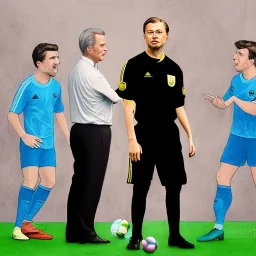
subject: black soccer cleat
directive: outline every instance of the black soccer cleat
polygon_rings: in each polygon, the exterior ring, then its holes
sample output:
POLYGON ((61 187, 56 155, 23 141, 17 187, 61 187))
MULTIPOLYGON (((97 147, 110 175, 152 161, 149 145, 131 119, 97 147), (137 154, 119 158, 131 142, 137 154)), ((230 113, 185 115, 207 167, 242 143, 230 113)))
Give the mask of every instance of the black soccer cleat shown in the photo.
POLYGON ((140 238, 135 237, 131 237, 129 242, 127 246, 127 249, 130 250, 140 250, 140 244, 142 239, 140 238))
POLYGON ((169 237, 168 241, 168 245, 172 247, 178 247, 184 249, 193 249, 195 248, 194 244, 191 243, 187 241, 181 236, 178 236, 180 237, 174 238, 169 237))

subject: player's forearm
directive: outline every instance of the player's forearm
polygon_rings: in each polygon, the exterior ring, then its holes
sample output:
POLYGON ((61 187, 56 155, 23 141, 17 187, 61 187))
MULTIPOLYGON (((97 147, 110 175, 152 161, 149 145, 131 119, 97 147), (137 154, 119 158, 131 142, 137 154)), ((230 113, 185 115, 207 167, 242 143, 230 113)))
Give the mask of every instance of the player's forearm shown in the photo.
POLYGON ((176 109, 177 117, 179 121, 186 133, 190 141, 191 139, 192 141, 192 134, 189 123, 186 113, 183 107, 180 107, 176 109))
POLYGON ((135 142, 136 140, 136 136, 134 128, 134 119, 135 103, 132 101, 124 100, 124 105, 125 119, 127 131, 128 137, 129 142, 134 140, 135 142))
POLYGON ((16 113, 10 112, 8 114, 8 120, 16 132, 19 136, 20 137, 22 137, 25 133, 26 135, 26 133, 20 122, 19 117, 20 116, 16 113))
POLYGON ((69 139, 70 135, 68 134, 70 134, 69 130, 65 116, 63 112, 59 113, 54 114, 56 115, 56 119, 61 130, 65 137, 69 144, 69 139))
POLYGON ((238 99, 240 98, 234 97, 233 96, 233 101, 244 111, 249 114, 254 115, 256 115, 256 104, 252 102, 249 102, 238 99))

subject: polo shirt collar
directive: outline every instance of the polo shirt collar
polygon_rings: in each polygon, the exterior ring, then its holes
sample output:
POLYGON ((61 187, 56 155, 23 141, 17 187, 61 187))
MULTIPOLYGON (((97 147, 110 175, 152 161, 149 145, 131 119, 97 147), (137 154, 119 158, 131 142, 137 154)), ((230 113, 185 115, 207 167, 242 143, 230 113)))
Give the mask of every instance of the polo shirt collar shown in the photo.
POLYGON ((80 59, 86 62, 92 66, 96 68, 97 68, 98 64, 97 66, 97 63, 95 63, 89 58, 82 55, 81 55, 80 59))

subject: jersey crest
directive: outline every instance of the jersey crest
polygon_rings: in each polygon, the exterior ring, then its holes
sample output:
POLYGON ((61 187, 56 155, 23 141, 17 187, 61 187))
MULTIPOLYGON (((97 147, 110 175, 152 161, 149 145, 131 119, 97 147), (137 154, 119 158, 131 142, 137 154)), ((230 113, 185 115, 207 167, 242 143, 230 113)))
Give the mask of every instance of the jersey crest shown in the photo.
POLYGON ((167 82, 170 87, 174 87, 176 83, 176 77, 171 75, 167 75, 167 82))

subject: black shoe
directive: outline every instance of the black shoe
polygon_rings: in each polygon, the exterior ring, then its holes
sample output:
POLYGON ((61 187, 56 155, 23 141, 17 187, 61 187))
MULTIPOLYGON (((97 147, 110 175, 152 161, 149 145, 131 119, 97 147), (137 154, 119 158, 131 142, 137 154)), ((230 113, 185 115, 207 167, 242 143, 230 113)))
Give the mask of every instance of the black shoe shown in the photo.
POLYGON ((99 244, 110 243, 110 241, 105 239, 100 238, 99 236, 95 235, 96 236, 88 237, 86 238, 85 241, 87 243, 99 244))
POLYGON ((65 232, 66 242, 69 243, 79 243, 80 234, 78 230, 80 229, 75 225, 72 228, 70 224, 67 224, 66 227, 65 232))
POLYGON ((176 238, 170 238, 169 236, 168 245, 170 246, 174 246, 184 249, 193 249, 195 248, 194 244, 191 243, 187 241, 181 236, 176 238))
POLYGON ((69 243, 77 243, 78 241, 78 239, 76 237, 66 236, 66 242, 69 243))
POLYGON ((129 242, 127 246, 127 249, 130 250, 140 250, 140 243, 142 239, 142 238, 131 237, 129 242))
POLYGON ((80 238, 76 236, 72 235, 73 236, 69 235, 66 235, 66 242, 69 243, 77 243, 84 244, 86 243, 86 239, 84 238, 80 238))

